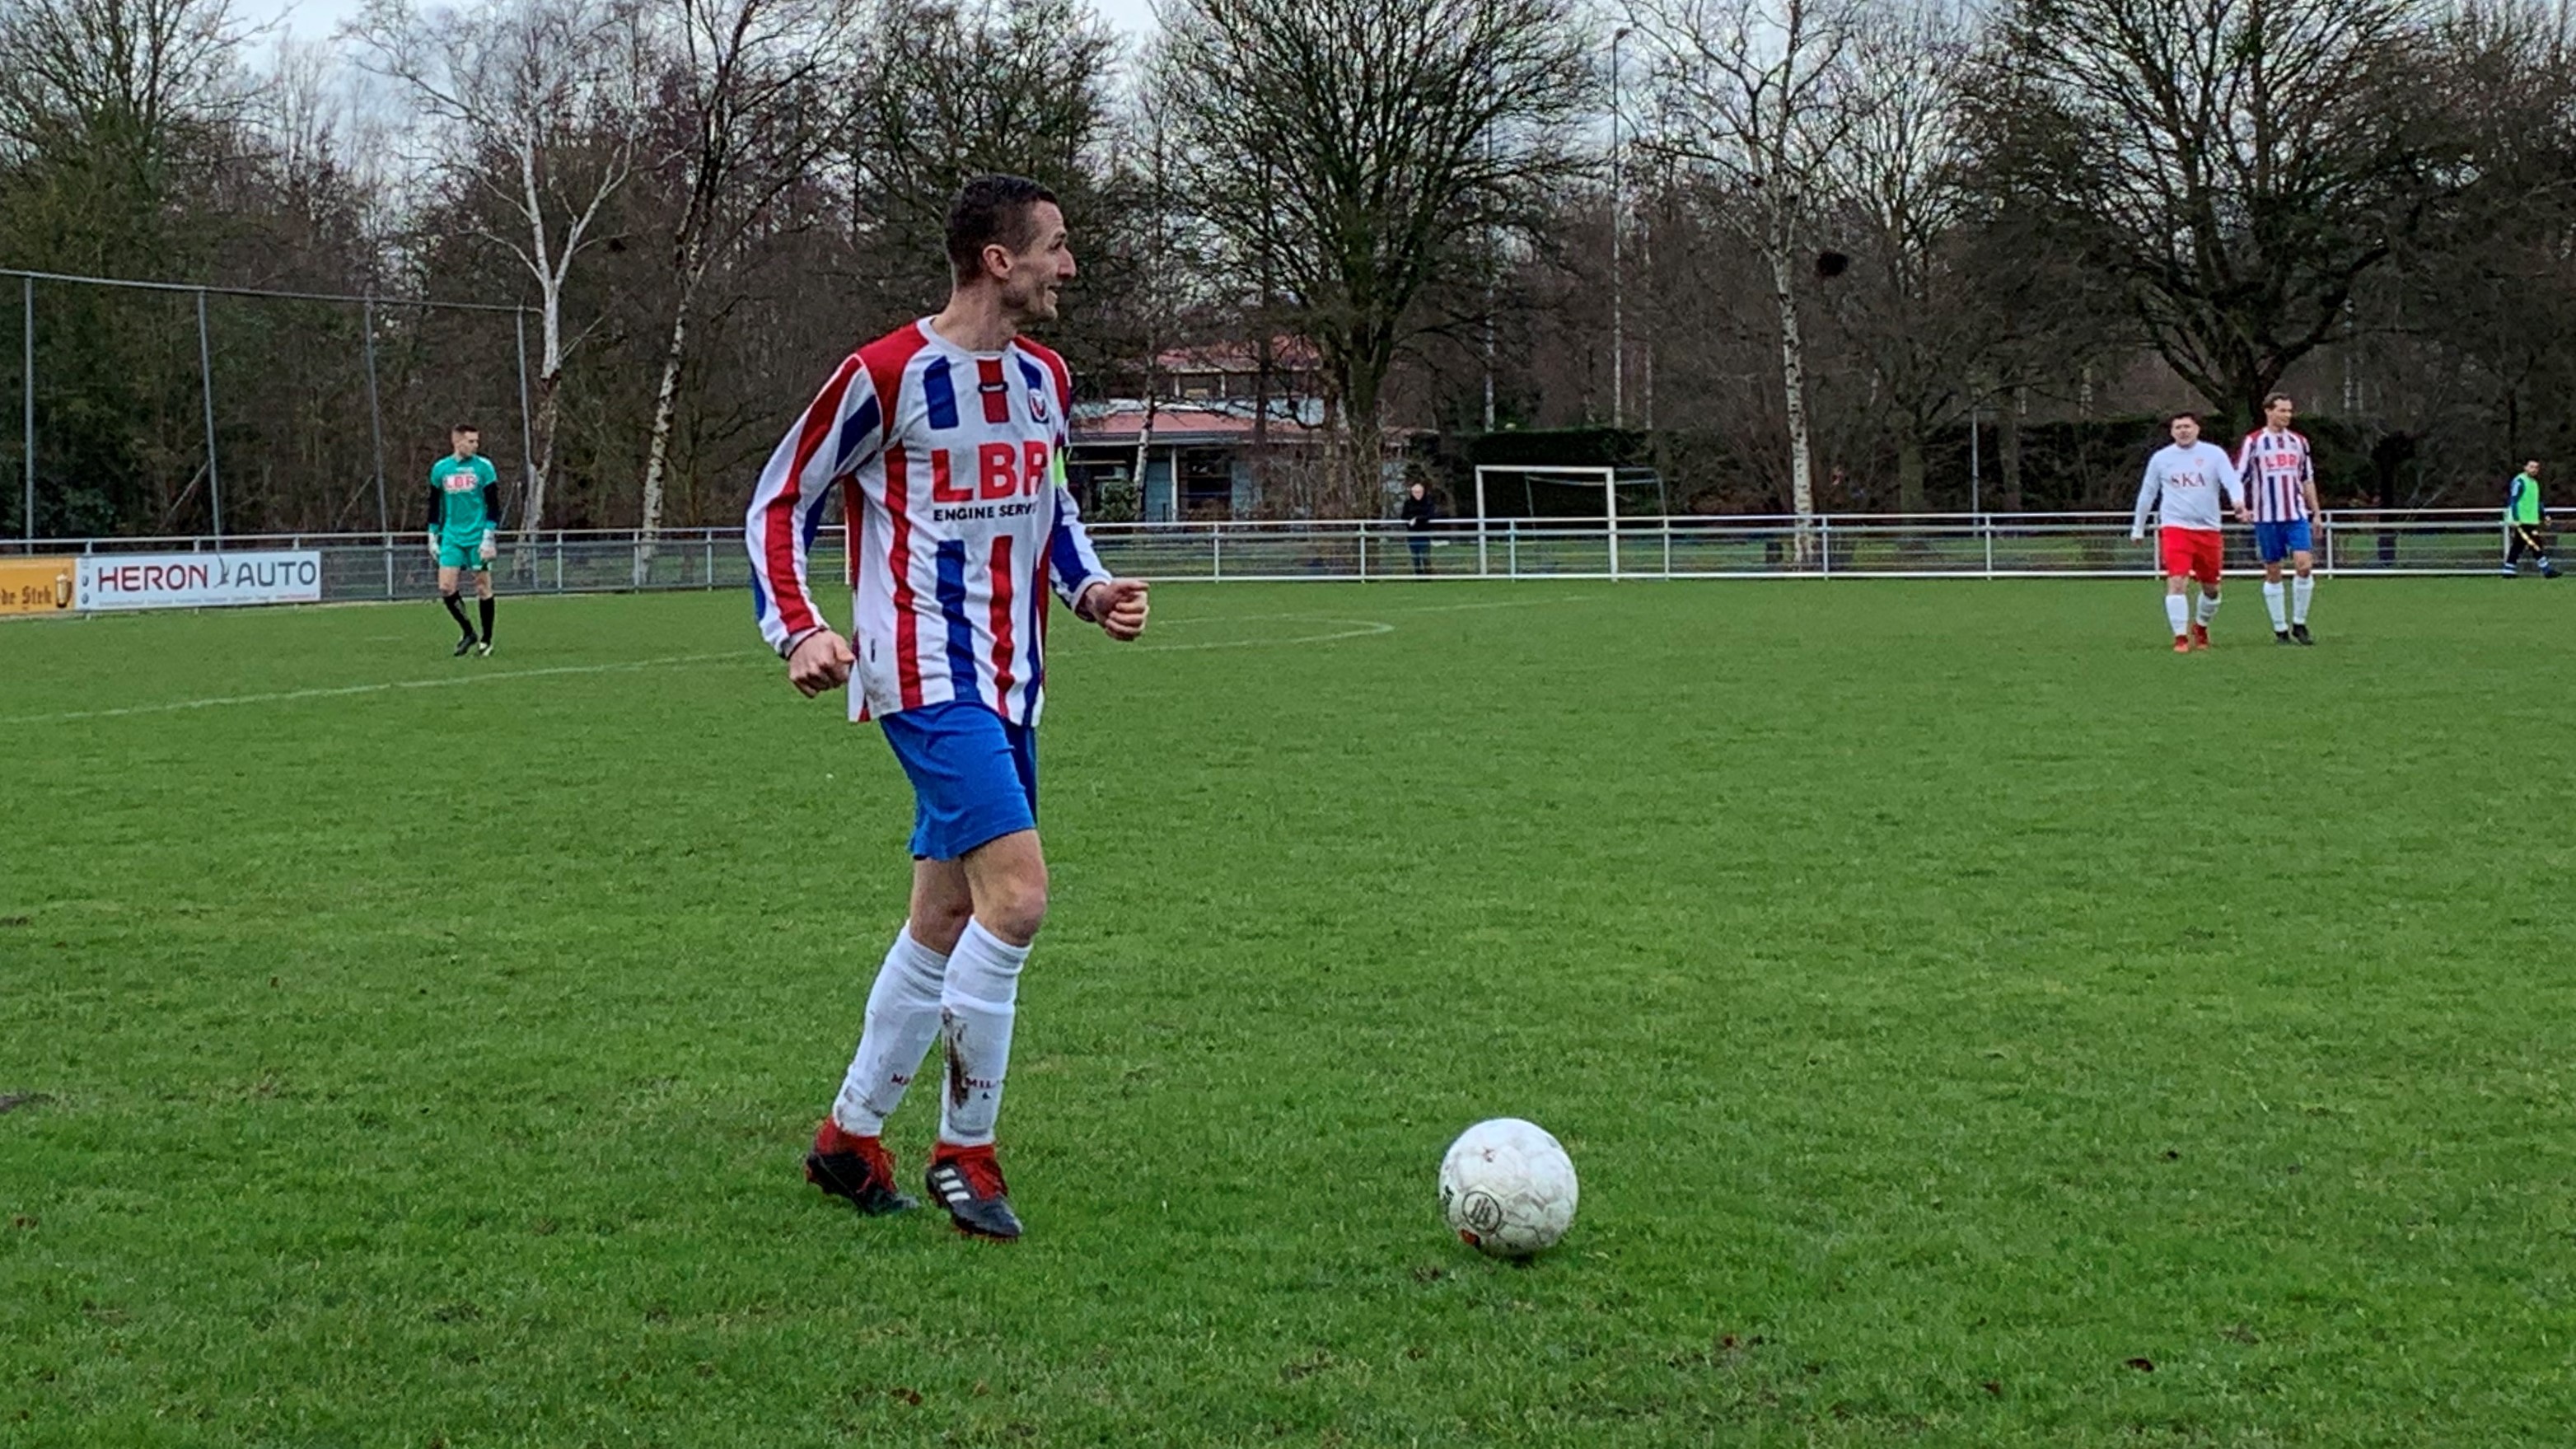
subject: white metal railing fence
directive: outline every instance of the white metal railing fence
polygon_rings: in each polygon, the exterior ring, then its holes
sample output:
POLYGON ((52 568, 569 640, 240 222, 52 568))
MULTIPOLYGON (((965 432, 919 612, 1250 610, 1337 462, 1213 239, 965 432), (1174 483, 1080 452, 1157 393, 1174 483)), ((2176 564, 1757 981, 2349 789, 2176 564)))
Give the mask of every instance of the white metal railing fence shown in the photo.
MULTIPOLYGON (((2125 513, 1746 517, 1445 520, 1423 535, 1396 521, 1096 523, 1089 530, 1106 563, 1119 573, 1159 580, 1268 580, 1846 578, 2147 577, 2158 571, 2153 543, 2132 544, 2125 513)), ((738 529, 666 530, 648 544, 632 531, 560 531, 507 537, 494 567, 496 582, 514 591, 563 593, 748 587, 748 562, 738 529)), ((2491 510, 2347 510, 2324 515, 2317 536, 2317 568, 2328 575, 2452 575, 2495 571, 2503 556, 2507 530, 2491 510)), ((436 562, 416 533, 230 536, 219 551, 309 550, 321 554, 326 601, 423 597, 434 590, 436 562)), ((0 557, 218 551, 210 538, 43 539, 0 543, 0 557)), ((816 539, 809 566, 818 580, 840 575, 845 561, 835 536, 816 539)), ((2230 569, 2254 568, 2252 531, 2239 527, 2226 534, 2230 569)))

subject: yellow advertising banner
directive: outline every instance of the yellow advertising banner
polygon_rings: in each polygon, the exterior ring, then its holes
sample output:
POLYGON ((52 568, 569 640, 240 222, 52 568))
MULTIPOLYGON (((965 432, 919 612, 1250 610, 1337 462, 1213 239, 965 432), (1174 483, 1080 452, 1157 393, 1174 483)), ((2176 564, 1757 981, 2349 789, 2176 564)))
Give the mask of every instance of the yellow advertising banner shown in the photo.
POLYGON ((67 557, 0 557, 0 614, 71 613, 76 603, 77 559, 67 557))

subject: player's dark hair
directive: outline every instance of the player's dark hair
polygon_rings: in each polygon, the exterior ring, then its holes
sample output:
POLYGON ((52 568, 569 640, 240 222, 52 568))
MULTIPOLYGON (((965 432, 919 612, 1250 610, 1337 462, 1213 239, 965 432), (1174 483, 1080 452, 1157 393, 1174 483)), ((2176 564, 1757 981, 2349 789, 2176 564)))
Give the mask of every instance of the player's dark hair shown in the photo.
POLYGON ((2171 422, 2187 419, 2198 424, 2201 420, 2196 412, 2189 410, 2181 410, 2169 414, 2166 420, 2169 427, 2171 422))
POLYGON ((451 430, 451 435, 466 433, 474 433, 479 435, 479 428, 471 422, 459 422, 452 425, 451 430))
POLYGON ((946 250, 957 279, 970 280, 981 272, 983 249, 996 243, 1014 251, 1025 250, 1035 238, 1034 207, 1041 203, 1060 204, 1056 195, 1042 183, 1021 176, 990 174, 971 178, 959 191, 947 215, 946 250))
POLYGON ((2265 411, 2279 404, 2294 404, 2293 400, 2288 394, 2276 392, 2267 396, 2264 400, 2263 407, 2265 411))

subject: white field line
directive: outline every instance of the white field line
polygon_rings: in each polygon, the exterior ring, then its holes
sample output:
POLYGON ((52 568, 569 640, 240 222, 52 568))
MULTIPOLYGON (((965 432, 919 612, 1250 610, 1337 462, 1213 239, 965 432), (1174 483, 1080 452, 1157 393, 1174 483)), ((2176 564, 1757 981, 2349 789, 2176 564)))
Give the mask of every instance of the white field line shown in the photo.
POLYGON ((1384 621, 1351 619, 1305 614, 1277 614, 1214 617, 1163 621, 1166 625, 1219 624, 1255 620, 1295 620, 1343 626, 1332 631, 1275 638, 1217 641, 1198 643, 1139 643, 1131 647, 1138 652, 1167 652, 1266 647, 1319 643, 1351 638, 1370 637, 1394 632, 1396 625, 1384 621))
POLYGON ((196 699, 12 718, 10 724, 47 724, 223 707, 341 697, 403 690, 441 688, 507 680, 597 674, 729 660, 759 659, 759 655, 738 651, 719 654, 701 654, 598 664, 456 674, 450 677, 404 680, 196 699))
POLYGON ((1581 602, 1597 596, 1584 594, 1568 596, 1558 596, 1535 599, 1490 601, 1455 604, 1421 606, 1380 611, 1402 613, 1430 613, 1512 608, 1542 607, 1551 605, 1581 602))
MULTIPOLYGON (((403 680, 162 702, 96 710, 13 717, 0 724, 52 724, 246 705, 289 702, 520 679, 587 675, 731 660, 758 659, 756 655, 738 651, 586 665, 465 673, 442 678, 403 680)), ((1161 620, 1164 627, 1241 622, 1299 621, 1340 626, 1326 632, 1276 638, 1186 643, 1141 643, 1134 646, 1139 652, 1173 652, 1303 645, 1394 633, 1397 625, 1384 621, 1291 612, 1161 620)), ((1404 614, 1529 607, 1578 602, 1594 596, 1574 596, 1423 606, 1378 611, 1404 614)))
MULTIPOLYGON (((1141 652, 1165 652, 1267 647, 1330 642, 1349 638, 1372 637, 1393 632, 1397 626, 1386 621, 1345 618, 1298 611, 1242 615, 1215 615, 1161 620, 1164 627, 1249 622, 1297 621, 1344 626, 1331 631, 1272 638, 1186 643, 1140 643, 1133 647, 1141 652)), ((1400 614, 1419 614, 1507 608, 1523 608, 1577 602, 1594 596, 1576 595, 1541 598, 1423 606, 1377 610, 1400 614)))

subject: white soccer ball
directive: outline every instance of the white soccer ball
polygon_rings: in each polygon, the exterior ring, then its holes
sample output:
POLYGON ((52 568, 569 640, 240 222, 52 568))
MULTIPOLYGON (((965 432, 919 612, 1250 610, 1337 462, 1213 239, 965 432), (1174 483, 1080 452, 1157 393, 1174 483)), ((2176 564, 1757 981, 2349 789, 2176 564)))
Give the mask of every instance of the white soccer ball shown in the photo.
POLYGON ((1571 1224, 1577 1207, 1578 1185, 1571 1159, 1556 1138, 1534 1124, 1514 1117, 1479 1122, 1460 1135, 1446 1152, 1439 1171, 1439 1193, 1444 1218, 1462 1240, 1490 1256, 1524 1259, 1557 1243, 1571 1224))

